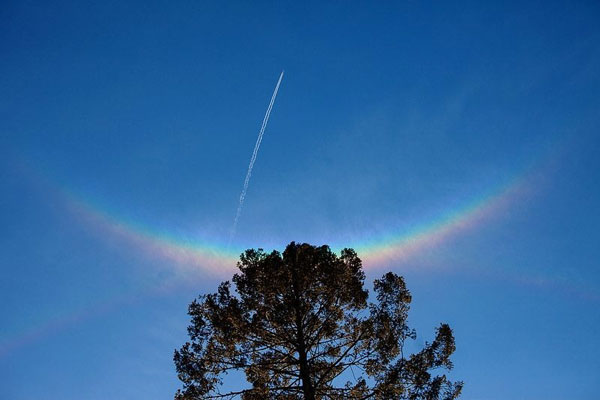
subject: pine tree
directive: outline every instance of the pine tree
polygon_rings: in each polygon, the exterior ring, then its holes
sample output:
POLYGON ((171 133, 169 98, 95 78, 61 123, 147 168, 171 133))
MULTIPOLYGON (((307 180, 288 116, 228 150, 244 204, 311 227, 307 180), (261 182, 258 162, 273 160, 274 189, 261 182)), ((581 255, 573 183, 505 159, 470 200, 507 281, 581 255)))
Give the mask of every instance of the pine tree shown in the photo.
POLYGON ((216 293, 201 296, 190 305, 191 324, 188 329, 190 339, 173 357, 183 388, 174 395, 177 400, 215 399, 387 399, 456 399, 461 392, 462 382, 452 383, 444 375, 432 376, 433 369, 452 369, 450 358, 455 349, 452 331, 447 324, 440 324, 435 339, 421 350, 410 355, 404 353, 405 341, 416 338, 415 331, 406 326, 411 297, 402 277, 390 272, 374 282, 376 302, 368 303, 368 291, 363 288, 364 278, 361 261, 352 249, 344 249, 339 257, 326 246, 319 247, 291 242, 282 254, 276 251, 267 254, 262 249, 245 251, 238 263, 239 272, 232 279, 234 290, 230 281, 223 282, 216 293), (247 388, 229 391, 223 383, 224 374, 235 370, 244 372, 247 383, 247 388))

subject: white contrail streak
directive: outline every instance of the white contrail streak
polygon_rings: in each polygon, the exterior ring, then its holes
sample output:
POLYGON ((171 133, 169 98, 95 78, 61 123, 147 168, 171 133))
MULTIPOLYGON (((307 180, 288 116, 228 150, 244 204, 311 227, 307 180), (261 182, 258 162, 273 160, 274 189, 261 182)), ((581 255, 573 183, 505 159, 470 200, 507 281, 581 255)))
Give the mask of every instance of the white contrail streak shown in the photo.
POLYGON ((259 149, 270 115, 272 109, 285 71, 282 71, 279 78, 273 93, 261 126, 258 136, 251 158, 240 196, 239 203, 234 221, 229 240, 229 244, 235 235, 239 218, 240 217, 253 168, 256 160, 259 149))

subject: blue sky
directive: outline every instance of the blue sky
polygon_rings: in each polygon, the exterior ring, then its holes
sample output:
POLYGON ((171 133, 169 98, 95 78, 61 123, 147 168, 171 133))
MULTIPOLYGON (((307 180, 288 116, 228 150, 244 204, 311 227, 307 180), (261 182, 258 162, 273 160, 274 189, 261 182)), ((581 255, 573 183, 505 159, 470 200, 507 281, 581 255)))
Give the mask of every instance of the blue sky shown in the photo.
POLYGON ((410 321, 419 333, 416 346, 432 339, 434 327, 441 321, 451 324, 458 344, 452 376, 465 381, 464 399, 592 399, 599 374, 597 333, 600 328, 599 172, 600 8, 596 2, 432 3, 286 2, 268 3, 150 2, 50 3, 21 1, 4 4, 0 13, 0 230, 0 397, 14 399, 161 399, 171 397, 179 386, 172 363, 172 352, 186 340, 186 307, 197 294, 213 291, 227 273, 181 263, 106 225, 225 249, 254 142, 279 72, 285 69, 285 76, 260 150, 232 248, 259 247, 280 249, 291 240, 357 247, 438 223, 453 215, 464 215, 472 204, 494 198, 516 182, 520 192, 471 223, 435 241, 427 241, 410 255, 367 270, 368 282, 388 269, 404 275, 414 298, 410 321), (111 222, 102 224, 72 207, 74 202, 111 222))

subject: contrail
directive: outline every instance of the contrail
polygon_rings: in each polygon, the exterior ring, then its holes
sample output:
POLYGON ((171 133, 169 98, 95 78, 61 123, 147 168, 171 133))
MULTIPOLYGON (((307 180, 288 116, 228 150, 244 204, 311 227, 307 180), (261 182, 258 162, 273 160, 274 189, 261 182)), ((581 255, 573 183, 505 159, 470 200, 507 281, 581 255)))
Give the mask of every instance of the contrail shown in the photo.
POLYGON ((263 120, 251 158, 240 196, 239 203, 234 221, 229 240, 229 245, 235 235, 239 218, 240 217, 253 168, 259 149, 270 115, 273 106, 284 74, 283 70, 280 75, 269 104, 263 120))

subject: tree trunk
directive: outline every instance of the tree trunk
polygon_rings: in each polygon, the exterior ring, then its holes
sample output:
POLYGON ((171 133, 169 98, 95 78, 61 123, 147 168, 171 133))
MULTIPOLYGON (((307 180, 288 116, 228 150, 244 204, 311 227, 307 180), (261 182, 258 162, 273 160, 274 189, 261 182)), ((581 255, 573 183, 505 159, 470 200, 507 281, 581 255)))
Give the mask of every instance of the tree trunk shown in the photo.
POLYGON ((302 324, 301 305, 299 285, 297 273, 295 267, 292 271, 292 285, 294 293, 294 303, 295 309, 297 349, 299 357, 300 375, 302 382, 302 389, 305 400, 315 400, 315 389, 312 382, 311 377, 307 354, 306 341, 304 336, 304 332, 302 324))
POLYGON ((307 356, 306 352, 304 348, 304 342, 299 349, 300 375, 302 382, 302 388, 305 400, 315 400, 315 392, 310 375, 310 369, 308 365, 307 356))

